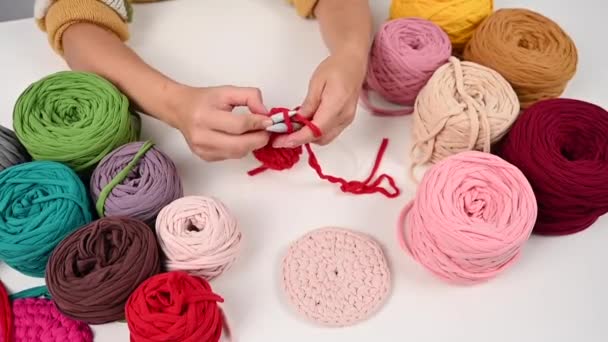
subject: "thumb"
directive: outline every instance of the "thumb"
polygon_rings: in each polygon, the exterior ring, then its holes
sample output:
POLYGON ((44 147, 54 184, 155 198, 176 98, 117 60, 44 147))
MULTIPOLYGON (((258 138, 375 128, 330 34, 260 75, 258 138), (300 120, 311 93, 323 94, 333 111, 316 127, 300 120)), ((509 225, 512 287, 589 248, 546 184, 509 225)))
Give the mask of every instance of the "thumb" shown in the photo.
POLYGON ((247 106, 250 111, 255 114, 266 114, 268 111, 263 103, 262 95, 260 89, 251 87, 233 87, 229 93, 229 98, 227 99, 231 105, 235 106, 247 106))
POLYGON ((300 111, 301 115, 308 117, 312 117, 319 107, 321 102, 322 95, 324 87, 324 82, 316 82, 312 80, 309 85, 309 87, 307 95, 301 106, 300 111))

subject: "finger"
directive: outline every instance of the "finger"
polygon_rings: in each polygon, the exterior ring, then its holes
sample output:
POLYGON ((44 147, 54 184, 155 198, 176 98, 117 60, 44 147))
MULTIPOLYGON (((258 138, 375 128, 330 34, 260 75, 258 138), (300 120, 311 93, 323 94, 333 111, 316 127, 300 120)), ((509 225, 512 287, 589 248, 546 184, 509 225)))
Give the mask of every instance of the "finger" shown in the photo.
POLYGON ((334 139, 340 135, 345 128, 347 126, 339 126, 332 130, 328 133, 323 135, 321 138, 316 141, 314 141, 314 143, 322 146, 331 143, 334 139))
POLYGON ((315 112, 316 112, 320 105, 325 84, 324 82, 319 82, 311 81, 309 85, 308 92, 305 99, 302 104, 300 110, 300 114, 306 117, 312 117, 315 112))
POLYGON ((208 138, 212 141, 210 150, 217 154, 224 159, 239 159, 247 155, 253 151, 263 147, 268 143, 270 134, 266 132, 255 132, 238 135, 230 135, 217 132, 212 132, 208 138))
POLYGON ((204 160, 208 162, 213 162, 225 160, 226 158, 222 157, 219 153, 212 151, 203 150, 199 149, 194 149, 193 152, 203 160, 204 160))
POLYGON ((253 113, 260 114, 267 114, 268 110, 263 103, 262 95, 260 89, 251 87, 231 87, 230 91, 226 93, 225 101, 227 101, 230 105, 235 106, 247 106, 249 110, 253 113))
MULTIPOLYGON (((331 99, 327 100, 323 99, 317 111, 314 115, 312 122, 314 124, 319 128, 324 136, 327 132, 331 132, 338 125, 340 121, 341 106, 339 102, 331 99)), ((312 142, 317 139, 310 128, 304 126, 302 129, 291 134, 278 137, 273 143, 273 147, 278 148, 282 147, 291 148, 312 142)))
POLYGON ((209 124, 210 128, 216 131, 234 135, 240 135, 249 132, 263 130, 273 124, 272 120, 267 115, 251 114, 242 114, 225 111, 218 111, 210 117, 211 122, 209 124))

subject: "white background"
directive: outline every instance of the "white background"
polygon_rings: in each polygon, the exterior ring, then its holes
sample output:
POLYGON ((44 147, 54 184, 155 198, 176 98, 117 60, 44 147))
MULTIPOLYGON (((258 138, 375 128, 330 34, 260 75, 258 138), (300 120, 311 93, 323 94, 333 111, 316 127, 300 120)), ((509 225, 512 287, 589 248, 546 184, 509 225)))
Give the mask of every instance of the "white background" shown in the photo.
MULTIPOLYGON (((253 158, 209 164, 191 155, 179 133, 154 120, 144 120, 144 138, 152 138, 160 148, 170 154, 179 168, 187 194, 214 195, 224 201, 239 219, 246 243, 240 258, 233 268, 211 284, 226 300, 224 307, 240 341, 251 342, 274 341, 462 341, 472 342, 571 341, 599 342, 608 340, 608 273, 606 265, 608 254, 608 217, 603 217, 589 229, 573 236, 557 237, 532 237, 519 263, 497 278, 485 284, 469 287, 447 285, 432 276, 398 248, 395 238, 395 223, 398 212, 413 195, 416 187, 406 179, 411 126, 411 117, 391 119, 372 117, 361 107, 356 122, 332 145, 316 149, 325 171, 351 179, 363 179, 367 173, 382 137, 390 137, 389 150, 381 168, 396 177, 403 191, 399 198, 390 200, 379 195, 353 196, 341 193, 335 186, 319 180, 303 160, 294 170, 282 173, 270 172, 251 178, 245 172, 259 164, 253 158), (312 229, 332 225, 354 229, 372 234, 384 247, 393 273, 392 295, 379 313, 366 322, 347 328, 321 328, 302 319, 285 304, 278 282, 280 260, 289 243, 312 229)), ((291 7, 280 0, 231 0, 215 1, 179 0, 150 5, 137 6, 130 44, 150 63, 177 79, 196 85, 230 84, 261 87, 267 107, 298 105, 305 95, 308 78, 326 53, 315 22, 299 19, 291 7)), ((608 78, 605 15, 608 5, 600 0, 514 0, 496 2, 496 7, 527 7, 541 12, 557 21, 575 40, 580 53, 579 68, 565 95, 607 106, 608 78)), ((31 19, 0 24, 0 124, 11 127, 12 108, 18 96, 29 84, 50 73, 67 68, 48 46, 45 35, 38 31, 31 19)), ((42 284, 42 280, 24 277, 0 262, 0 277, 11 292, 42 284)), ((128 341, 128 330, 124 323, 95 326, 96 341, 128 341)), ((377 27, 388 15, 389 0, 371 0, 377 27)))

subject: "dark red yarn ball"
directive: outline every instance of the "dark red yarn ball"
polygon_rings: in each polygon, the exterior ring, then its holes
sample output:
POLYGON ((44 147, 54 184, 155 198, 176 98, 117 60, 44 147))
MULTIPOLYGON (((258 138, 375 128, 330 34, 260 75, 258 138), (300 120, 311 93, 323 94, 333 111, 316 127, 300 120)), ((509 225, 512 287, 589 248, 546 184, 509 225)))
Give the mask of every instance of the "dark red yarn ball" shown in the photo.
POLYGON ((599 106, 582 101, 570 99, 552 99, 538 102, 521 114, 509 133, 497 149, 497 154, 519 168, 525 175, 533 187, 538 203, 539 213, 534 232, 545 235, 563 235, 576 233, 589 227, 602 215, 608 212, 608 112, 599 106))

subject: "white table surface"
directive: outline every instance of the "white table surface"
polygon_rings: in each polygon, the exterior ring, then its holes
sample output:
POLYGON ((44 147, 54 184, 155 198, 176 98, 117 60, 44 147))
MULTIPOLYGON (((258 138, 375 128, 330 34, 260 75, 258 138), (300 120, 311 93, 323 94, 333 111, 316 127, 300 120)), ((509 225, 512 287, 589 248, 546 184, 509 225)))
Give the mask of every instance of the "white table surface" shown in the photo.
MULTIPOLYGON (((245 247, 234 267, 211 284, 226 300, 224 307, 241 342, 282 341, 376 341, 457 342, 567 341, 604 342, 608 340, 608 270, 608 217, 603 217, 587 230, 575 235, 555 238, 533 236, 525 248, 522 260, 496 279, 478 286, 462 287, 444 284, 418 265, 400 249, 394 237, 396 216, 416 190, 406 177, 412 119, 408 117, 392 119, 373 117, 360 107, 355 123, 329 147, 315 148, 325 171, 352 179, 361 179, 367 174, 382 136, 392 139, 381 169, 396 177, 403 191, 399 198, 391 200, 378 195, 354 196, 343 194, 333 185, 320 181, 304 161, 290 172, 270 172, 251 178, 245 172, 259 164, 253 158, 209 164, 192 156, 180 134, 153 120, 144 120, 144 137, 154 139, 160 148, 170 154, 178 166, 187 194, 214 195, 224 201, 239 219, 245 239, 245 247), (300 318, 286 304, 279 286, 279 264, 288 244, 313 228, 332 225, 350 228, 371 234, 384 246, 393 274, 393 288, 390 298, 379 313, 366 322, 348 328, 321 328, 300 318)), ((235 84, 261 87, 267 107, 297 105, 304 97, 309 76, 326 53, 315 22, 298 19, 292 9, 281 0, 232 0, 214 1, 180 0, 152 5, 137 6, 130 43, 147 61, 179 80, 199 85, 235 84)), ((605 15, 608 5, 602 0, 571 1, 561 0, 497 0, 496 7, 526 7, 540 11, 560 23, 575 41, 580 53, 579 70, 564 95, 607 106, 608 70, 605 66, 606 43, 605 15)), ((51 50, 43 34, 38 31, 31 19, 0 24, 0 124, 11 127, 12 108, 22 89, 45 75, 68 68, 51 50)), ((0 277, 11 292, 42 284, 42 279, 27 278, 0 262, 0 277)), ((123 322, 94 327, 96 341, 128 341, 128 328, 123 322)), ((371 0, 377 27, 387 17, 389 0, 371 0)))

